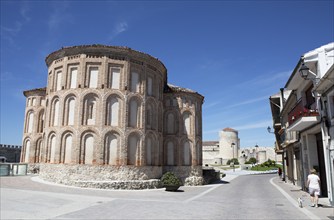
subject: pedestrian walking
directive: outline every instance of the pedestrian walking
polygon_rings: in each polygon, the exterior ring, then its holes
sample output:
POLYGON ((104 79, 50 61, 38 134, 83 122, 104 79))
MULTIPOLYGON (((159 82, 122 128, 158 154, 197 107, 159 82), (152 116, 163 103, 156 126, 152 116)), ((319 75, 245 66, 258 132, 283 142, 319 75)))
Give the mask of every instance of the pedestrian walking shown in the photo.
POLYGON ((310 172, 309 176, 308 174, 307 187, 308 187, 310 196, 311 204, 310 206, 313 207, 318 207, 318 198, 320 194, 320 179, 318 175, 317 176, 317 172, 315 169, 311 169, 310 172))

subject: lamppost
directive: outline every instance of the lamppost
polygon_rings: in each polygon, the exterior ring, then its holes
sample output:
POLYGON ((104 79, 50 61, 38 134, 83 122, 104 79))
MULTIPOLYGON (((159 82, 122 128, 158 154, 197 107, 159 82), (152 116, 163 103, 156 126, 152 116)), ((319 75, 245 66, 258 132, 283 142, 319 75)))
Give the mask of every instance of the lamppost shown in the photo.
POLYGON ((271 127, 269 125, 267 128, 268 133, 273 133, 274 134, 276 132, 272 131, 271 132, 271 127))
POLYGON ((232 157, 233 165, 233 172, 235 172, 235 166, 234 153, 234 149, 235 143, 231 143, 231 147, 233 152, 233 159, 232 157))
POLYGON ((256 143, 255 147, 256 151, 256 161, 257 165, 256 166, 258 171, 258 147, 259 147, 256 143))

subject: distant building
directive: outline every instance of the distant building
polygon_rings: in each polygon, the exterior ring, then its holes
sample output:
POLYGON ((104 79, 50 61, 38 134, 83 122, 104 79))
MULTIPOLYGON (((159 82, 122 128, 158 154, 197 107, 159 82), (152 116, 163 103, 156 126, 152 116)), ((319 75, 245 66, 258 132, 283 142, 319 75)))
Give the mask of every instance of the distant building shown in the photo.
POLYGON ((219 141, 203 141, 203 145, 202 149, 203 155, 203 164, 207 164, 226 165, 227 161, 233 158, 237 158, 240 163, 243 164, 252 157, 257 159, 258 163, 263 163, 269 159, 278 162, 282 161, 277 159, 274 147, 256 147, 240 148, 240 140, 238 137, 238 131, 231 128, 225 128, 219 132, 220 137, 219 141))
POLYGON ((277 157, 277 155, 274 147, 264 147, 256 146, 254 147, 249 147, 241 148, 239 151, 239 162, 242 164, 249 160, 251 157, 256 158, 258 163, 264 163, 264 162, 269 160, 269 159, 280 163, 282 162, 281 157, 277 157))
POLYGON ((236 158, 238 157, 238 152, 240 148, 240 141, 238 137, 238 131, 235 130, 231 128, 225 128, 219 133, 220 137, 220 141, 204 141, 203 144, 203 163, 206 164, 226 164, 229 159, 236 158))
POLYGON ((18 145, 14 145, 0 144, 0 162, 16 163, 20 162, 21 146, 18 145))

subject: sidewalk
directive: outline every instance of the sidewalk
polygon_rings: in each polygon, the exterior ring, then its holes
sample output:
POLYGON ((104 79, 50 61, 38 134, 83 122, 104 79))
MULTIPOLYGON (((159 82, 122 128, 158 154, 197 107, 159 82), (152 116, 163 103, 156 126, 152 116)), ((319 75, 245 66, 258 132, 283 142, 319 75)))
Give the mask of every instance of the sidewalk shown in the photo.
MULTIPOLYGON (((296 208, 303 212, 312 219, 327 219, 334 220, 334 207, 330 206, 329 202, 328 197, 319 198, 319 207, 317 208, 308 206, 311 204, 309 194, 301 189, 300 187, 283 181, 277 176, 271 179, 271 184, 275 186, 296 208), (300 209, 298 202, 298 198, 302 198, 303 203, 303 207, 300 209)), ((239 169, 235 169, 235 171, 229 170, 222 171, 227 175, 221 179, 228 182, 241 175, 251 175, 262 174, 273 173, 272 171, 268 172, 254 171, 247 171, 239 169)))
POLYGON ((273 178, 272 180, 272 184, 277 186, 278 189, 282 189, 280 190, 290 201, 291 202, 295 202, 295 206, 300 209, 307 214, 312 219, 329 219, 334 220, 334 207, 330 206, 329 201, 327 197, 319 198, 319 208, 312 207, 308 206, 311 204, 309 195, 306 191, 302 191, 300 187, 283 181, 277 176, 277 177, 273 178), (298 205, 298 198, 302 198, 303 203, 303 207, 301 208, 298 205), (290 199, 288 198, 290 195, 290 199))

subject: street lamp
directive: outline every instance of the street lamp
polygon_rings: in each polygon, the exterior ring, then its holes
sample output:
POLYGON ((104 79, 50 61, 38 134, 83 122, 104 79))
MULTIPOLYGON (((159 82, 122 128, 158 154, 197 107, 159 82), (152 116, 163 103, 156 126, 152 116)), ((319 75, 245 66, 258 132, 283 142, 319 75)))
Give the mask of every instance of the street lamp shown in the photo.
POLYGON ((233 159, 232 157, 233 165, 233 172, 235 172, 235 166, 234 153, 234 149, 235 143, 231 143, 231 147, 233 152, 233 159))
POLYGON ((268 133, 276 133, 273 131, 271 131, 271 127, 269 125, 267 128, 268 133))
MULTIPOLYGON (((317 78, 317 74, 311 71, 309 67, 308 68, 304 62, 303 62, 299 70, 299 72, 301 76, 304 80, 310 80, 315 84, 317 84, 319 82, 320 78, 317 78)), ((334 80, 327 78, 322 78, 329 81, 333 83, 334 83, 334 80)))
POLYGON ((256 166, 258 171, 258 147, 259 147, 256 143, 255 147, 256 151, 256 161, 257 165, 256 166))
POLYGON ((305 64, 303 61, 301 68, 300 66, 299 72, 302 78, 306 80, 306 79, 310 79, 309 76, 310 73, 313 77, 314 78, 316 78, 316 74, 311 71, 310 70, 305 64))

